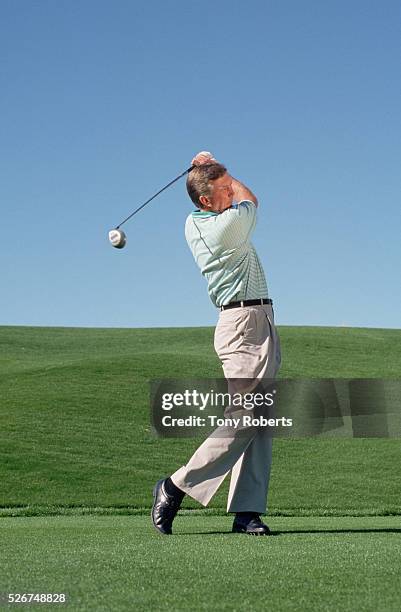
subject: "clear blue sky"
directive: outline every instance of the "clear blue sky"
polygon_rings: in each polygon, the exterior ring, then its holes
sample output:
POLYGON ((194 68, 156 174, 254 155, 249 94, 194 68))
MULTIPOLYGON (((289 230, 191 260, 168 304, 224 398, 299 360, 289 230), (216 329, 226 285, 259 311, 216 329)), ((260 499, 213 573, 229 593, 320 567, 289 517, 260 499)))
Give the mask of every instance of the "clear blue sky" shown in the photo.
POLYGON ((401 100, 401 6, 398 0, 338 0, 331 2, 312 0, 169 2, 30 0, 2 0, 0 7, 0 51, 1 63, 0 132, 1 272, 0 324, 62 326, 183 326, 214 325, 217 315, 184 238, 184 219, 192 209, 182 179, 126 224, 128 247, 118 252, 107 241, 108 231, 148 197, 187 167, 196 151, 208 149, 257 194, 261 205, 254 242, 265 269, 278 324, 386 327, 401 328, 400 236, 401 100))

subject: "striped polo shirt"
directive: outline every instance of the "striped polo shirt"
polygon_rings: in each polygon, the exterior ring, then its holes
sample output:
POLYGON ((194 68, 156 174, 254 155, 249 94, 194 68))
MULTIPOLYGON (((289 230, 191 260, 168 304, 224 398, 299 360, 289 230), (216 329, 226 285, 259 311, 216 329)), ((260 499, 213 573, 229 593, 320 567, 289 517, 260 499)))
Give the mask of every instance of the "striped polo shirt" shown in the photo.
POLYGON ((236 301, 264 298, 268 298, 268 292, 266 280, 263 269, 255 249, 250 240, 251 235, 256 225, 256 205, 250 201, 243 201, 236 205, 220 213, 198 210, 189 215, 186 221, 185 230, 186 240, 199 267, 208 284, 208 293, 214 305, 218 307, 236 301))

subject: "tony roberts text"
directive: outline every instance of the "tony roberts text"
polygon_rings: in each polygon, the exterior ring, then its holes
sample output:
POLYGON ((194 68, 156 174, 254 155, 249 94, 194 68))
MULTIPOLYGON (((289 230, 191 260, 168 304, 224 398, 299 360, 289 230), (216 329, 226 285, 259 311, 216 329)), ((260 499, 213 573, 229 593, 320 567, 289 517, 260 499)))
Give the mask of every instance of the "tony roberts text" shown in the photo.
POLYGON ((249 415, 245 415, 235 418, 225 418, 214 415, 208 415, 207 417, 193 416, 193 415, 183 418, 177 418, 170 415, 165 415, 162 419, 162 425, 165 427, 208 427, 206 426, 232 428, 236 429, 250 427, 292 427, 294 421, 290 418, 283 417, 277 418, 267 418, 262 416, 256 417, 249 415))

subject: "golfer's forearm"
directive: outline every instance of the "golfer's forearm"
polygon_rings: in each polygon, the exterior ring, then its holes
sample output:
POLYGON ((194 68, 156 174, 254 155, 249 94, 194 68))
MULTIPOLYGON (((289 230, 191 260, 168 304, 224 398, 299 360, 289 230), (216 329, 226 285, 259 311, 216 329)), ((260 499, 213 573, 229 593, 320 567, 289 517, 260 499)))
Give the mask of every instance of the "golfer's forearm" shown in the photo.
POLYGON ((234 192, 234 199, 236 202, 240 202, 244 200, 249 200, 255 203, 256 206, 258 206, 258 201, 256 197, 249 188, 236 179, 232 177, 232 188, 234 192))

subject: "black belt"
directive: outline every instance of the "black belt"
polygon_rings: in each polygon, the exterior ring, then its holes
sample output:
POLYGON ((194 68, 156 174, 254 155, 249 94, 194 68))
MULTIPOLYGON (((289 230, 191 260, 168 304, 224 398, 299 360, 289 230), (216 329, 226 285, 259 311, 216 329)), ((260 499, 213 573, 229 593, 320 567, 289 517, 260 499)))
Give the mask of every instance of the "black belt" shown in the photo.
POLYGON ((220 309, 221 311, 229 309, 238 307, 251 306, 268 304, 269 305, 273 305, 273 301, 270 299, 266 299, 262 298, 260 299, 246 300, 242 301, 232 302, 226 305, 221 306, 220 309))

